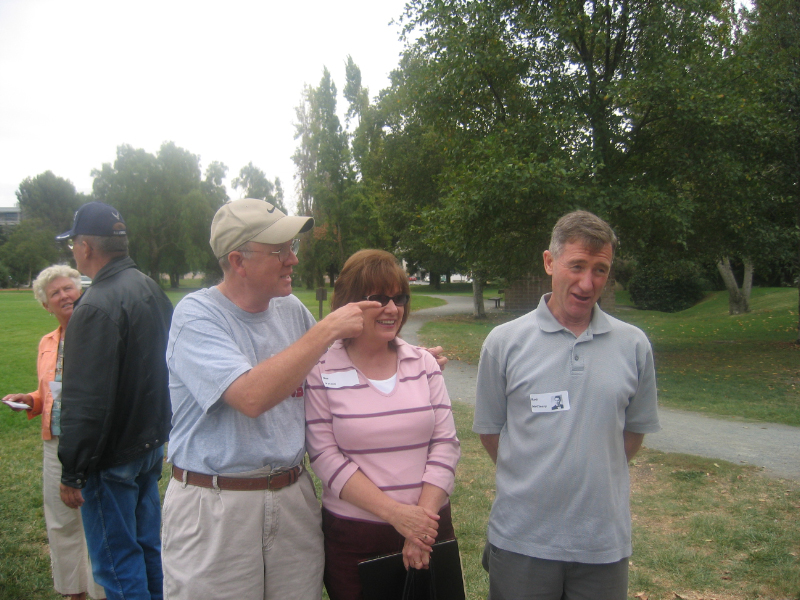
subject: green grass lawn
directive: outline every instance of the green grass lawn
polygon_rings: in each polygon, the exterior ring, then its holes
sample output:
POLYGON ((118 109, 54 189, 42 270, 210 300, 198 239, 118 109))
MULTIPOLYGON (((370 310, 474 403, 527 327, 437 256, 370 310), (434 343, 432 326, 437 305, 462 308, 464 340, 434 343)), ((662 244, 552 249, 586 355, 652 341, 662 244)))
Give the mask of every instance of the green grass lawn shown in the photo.
POLYGON ((752 312, 745 315, 728 316, 727 293, 715 292, 697 305, 679 313, 668 314, 650 311, 620 310, 615 315, 642 328, 652 340, 655 353, 661 404, 676 408, 800 426, 800 346, 793 343, 797 335, 797 290, 782 288, 753 289, 751 300, 752 312))
MULTIPOLYGON (((631 569, 629 599, 641 593, 651 600, 671 600, 675 598, 724 598, 728 600, 800 598, 800 530, 796 525, 796 515, 800 505, 800 488, 794 483, 763 478, 753 468, 682 455, 665 454, 644 449, 631 466, 634 549, 631 569)), ((22 414, 11 413, 13 417, 0 425, 0 600, 58 600, 52 586, 41 496, 41 445, 38 419, 28 422, 22 414)), ((494 495, 494 468, 481 446, 478 436, 470 431, 473 407, 457 403, 453 409, 463 450, 452 501, 454 523, 462 555, 469 600, 485 599, 488 589, 488 577, 479 564, 488 518, 494 495)), ((168 480, 167 464, 161 484, 162 496, 168 480)))
MULTIPOLYGON (((797 483, 763 478, 753 468, 677 454, 667 454, 644 449, 631 466, 634 540, 629 596, 654 600, 681 598, 724 598, 729 600, 800 598, 800 530, 797 526, 800 494, 797 483)), ((732 390, 753 406, 760 404, 780 415, 788 414, 788 400, 797 403, 798 353, 790 343, 795 333, 791 330, 795 298, 788 290, 755 290, 751 315, 728 318, 725 294, 713 296, 692 309, 673 315, 620 309, 617 315, 644 328, 655 344, 662 401, 681 394, 676 388, 692 367, 700 372, 679 390, 697 395, 700 380, 711 388, 732 390), (774 386, 776 394, 756 402, 760 387, 774 386), (762 383, 749 385, 748 378, 756 378, 762 383)), ((39 422, 0 406, 0 600, 57 600, 52 587, 41 497, 41 447, 39 422)), ((494 494, 494 468, 471 430, 472 407, 456 403, 454 413, 463 448, 452 502, 456 530, 460 541, 469 599, 486 598, 488 579, 479 564, 486 524, 494 494)), ((39 338, 57 324, 35 301, 29 291, 0 292, 0 394, 34 390, 36 350, 39 338)), ((430 336, 443 329, 461 344, 463 357, 476 359, 481 340, 501 316, 490 322, 445 320, 427 331, 430 336)), ((185 291, 169 292, 174 303, 185 291)), ((313 291, 303 301, 313 309, 313 291)))
MULTIPOLYGON (((678 313, 641 311, 625 307, 627 297, 621 298, 621 306, 613 315, 646 331, 654 347, 660 403, 665 406, 713 414, 800 426, 800 346, 793 343, 797 334, 797 290, 789 288, 753 289, 751 300, 752 313, 736 316, 729 316, 726 292, 714 292, 696 306, 678 313)), ((448 354, 477 365, 482 340, 494 326, 518 316, 509 314, 492 314, 488 320, 477 321, 469 317, 448 317, 426 324, 420 332, 426 344, 442 345, 448 354)))

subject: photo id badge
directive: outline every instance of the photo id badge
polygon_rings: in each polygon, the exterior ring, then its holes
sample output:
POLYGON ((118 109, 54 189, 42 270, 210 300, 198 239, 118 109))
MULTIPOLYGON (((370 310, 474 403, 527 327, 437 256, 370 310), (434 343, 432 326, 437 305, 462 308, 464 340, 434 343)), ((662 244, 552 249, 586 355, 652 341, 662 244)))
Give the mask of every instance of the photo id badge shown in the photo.
POLYGON ((557 392, 540 394, 530 394, 532 412, 536 413, 541 412, 547 413, 570 410, 570 406, 569 402, 568 391, 561 391, 557 392))

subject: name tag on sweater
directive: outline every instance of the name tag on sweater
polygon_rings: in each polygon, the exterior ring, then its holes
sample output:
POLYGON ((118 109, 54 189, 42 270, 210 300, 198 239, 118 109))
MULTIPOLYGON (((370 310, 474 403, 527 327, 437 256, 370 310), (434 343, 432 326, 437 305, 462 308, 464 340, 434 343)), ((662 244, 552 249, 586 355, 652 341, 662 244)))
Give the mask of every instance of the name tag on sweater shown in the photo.
POLYGON ((355 369, 347 371, 328 373, 322 373, 321 375, 323 383, 326 388, 335 389, 346 387, 350 387, 358 385, 359 381, 357 373, 355 369))
POLYGON ((557 392, 540 394, 530 394, 532 412, 552 412, 565 411, 570 409, 568 391, 561 391, 557 392))

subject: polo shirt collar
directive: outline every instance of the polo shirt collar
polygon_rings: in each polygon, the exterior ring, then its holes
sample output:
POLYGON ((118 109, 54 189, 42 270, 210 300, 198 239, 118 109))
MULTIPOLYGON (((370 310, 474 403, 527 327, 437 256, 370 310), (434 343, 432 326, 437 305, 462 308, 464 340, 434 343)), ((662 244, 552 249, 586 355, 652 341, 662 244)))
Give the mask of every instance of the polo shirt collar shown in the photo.
MULTIPOLYGON (((547 305, 547 301, 551 295, 551 292, 543 295, 536 310, 537 320, 540 329, 545 332, 552 333, 569 330, 555 319, 547 305)), ((591 320, 588 329, 581 335, 590 338, 594 335, 603 334, 611 331, 612 327, 608 317, 596 303, 593 308, 591 320)))
MULTIPOLYGON (((343 340, 339 339, 334 342, 325 356, 325 369, 330 370, 349 369, 353 368, 353 364, 346 352, 343 340)), ((397 336, 394 341, 397 349, 398 361, 402 361, 406 359, 413 359, 417 357, 414 347, 404 341, 397 336)))

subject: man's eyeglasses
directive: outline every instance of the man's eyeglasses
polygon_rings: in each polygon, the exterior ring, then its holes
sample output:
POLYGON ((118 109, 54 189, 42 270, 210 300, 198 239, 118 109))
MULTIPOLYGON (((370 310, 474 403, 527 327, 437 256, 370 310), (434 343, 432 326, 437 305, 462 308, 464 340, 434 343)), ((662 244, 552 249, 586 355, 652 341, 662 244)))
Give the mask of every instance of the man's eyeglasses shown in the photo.
POLYGON ((278 255, 279 261, 283 263, 288 259, 291 253, 297 256, 300 246, 300 241, 298 238, 294 238, 288 247, 285 246, 280 249, 281 250, 270 252, 270 254, 278 255))
POLYGON ((406 305, 410 299, 409 294, 402 294, 392 297, 381 294, 374 294, 362 298, 365 300, 379 302, 382 306, 386 306, 390 300, 393 301, 396 306, 400 307, 406 305))
POLYGON ((283 263, 290 258, 290 253, 296 256, 298 255, 300 244, 300 240, 296 238, 291 241, 290 246, 285 246, 277 251, 269 251, 247 250, 242 253, 257 253, 271 255, 277 255, 280 262, 283 263))

